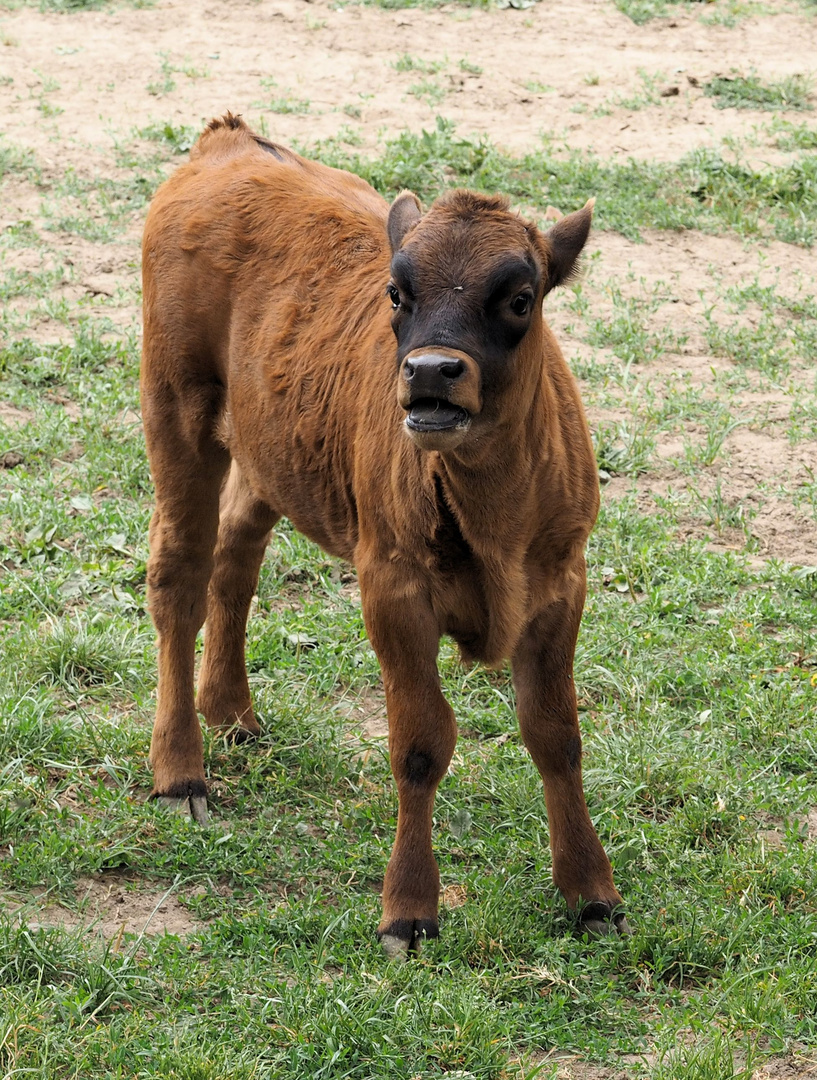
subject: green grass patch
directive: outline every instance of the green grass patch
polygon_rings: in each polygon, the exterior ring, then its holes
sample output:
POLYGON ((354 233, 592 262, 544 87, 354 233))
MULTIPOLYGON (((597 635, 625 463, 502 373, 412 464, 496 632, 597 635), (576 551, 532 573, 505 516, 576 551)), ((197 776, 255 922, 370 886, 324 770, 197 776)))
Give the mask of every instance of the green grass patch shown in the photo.
POLYGON ((503 152, 485 138, 468 138, 457 135, 452 124, 440 118, 435 129, 417 134, 407 132, 388 142, 378 160, 364 159, 333 143, 312 148, 326 162, 358 173, 389 197, 407 186, 428 201, 442 189, 457 186, 508 193, 513 199, 544 208, 551 203, 567 210, 580 206, 592 195, 597 196, 596 217, 599 227, 617 230, 634 239, 642 228, 730 230, 746 235, 771 234, 781 239, 810 246, 817 234, 817 158, 809 154, 781 167, 760 170, 727 160, 715 151, 697 151, 675 164, 658 164, 631 160, 624 164, 606 162, 592 155, 547 149, 516 158, 503 152))
MULTIPOLYGON (((551 883, 541 784, 518 736, 507 672, 463 671, 448 644, 440 657, 443 682, 462 728, 456 759, 438 794, 435 840, 444 886, 456 884, 466 902, 443 911, 443 937, 416 963, 397 968, 382 957, 374 940, 380 884, 396 823, 396 801, 383 742, 362 749, 354 739, 358 703, 378 696, 378 669, 356 604, 345 592, 344 569, 282 522, 265 562, 246 652, 264 737, 244 747, 205 737, 215 827, 201 831, 144 803, 154 668, 153 635, 143 603, 149 488, 139 427, 115 419, 136 405, 135 342, 91 323, 72 340, 46 347, 23 341, 3 353, 4 389, 37 417, 17 434, 26 460, 4 474, 0 600, 6 655, 0 688, 0 890, 23 900, 39 892, 72 905, 78 883, 105 875, 125 892, 135 884, 180 897, 200 921, 190 937, 125 937, 115 948, 78 929, 21 929, 10 915, 0 918, 0 959, 4 1068, 43 1075, 112 1076, 440 1077, 454 1073, 497 1079, 535 1075, 535 1060, 554 1048, 605 1064, 657 1042, 660 1057, 641 1075, 715 1077, 795 1041, 813 1045, 817 860, 803 823, 817 799, 816 571, 769 564, 760 569, 678 537, 671 506, 639 507, 633 497, 605 504, 588 552, 591 586, 577 660, 588 803, 626 894, 636 934, 625 942, 578 940, 551 883), (83 413, 71 422, 44 393, 73 394, 83 413), (761 840, 770 828, 781 838, 774 847, 761 840)), ((597 429, 599 461, 622 473, 651 469, 652 451, 621 428, 597 429)), ((730 301, 780 307, 780 300, 751 284, 730 301)))
POLYGON ((199 129, 189 125, 181 125, 175 126, 171 123, 158 121, 136 131, 141 138, 153 141, 172 150, 176 154, 188 153, 201 133, 199 129))
POLYGON ((17 176, 37 182, 40 177, 40 173, 34 155, 29 151, 8 143, 5 138, 0 136, 0 182, 10 176, 17 176))
POLYGON ((789 121, 776 120, 772 129, 775 134, 775 141, 778 148, 785 151, 810 150, 817 149, 817 129, 810 127, 805 123, 795 124, 789 121))
POLYGON ((716 77, 704 85, 704 94, 715 99, 714 103, 717 108, 755 109, 768 111, 779 110, 803 111, 812 109, 810 98, 810 83, 804 76, 794 75, 777 82, 766 83, 756 75, 744 76, 735 75, 727 77, 716 77))
POLYGON ((397 807, 383 751, 366 756, 347 738, 345 702, 373 689, 377 678, 356 606, 342 599, 328 559, 284 526, 264 570, 261 596, 289 587, 289 612, 262 607, 250 630, 251 668, 265 735, 253 746, 233 747, 207 737, 206 757, 218 827, 201 831, 132 798, 147 787, 147 724, 130 722, 121 711, 133 699, 146 720, 153 658, 145 616, 133 613, 80 629, 77 615, 33 640, 25 616, 6 647, 30 658, 4 675, 0 729, 0 846, 15 853, 0 864, 2 887, 24 897, 35 887, 70 901, 79 878, 112 873, 182 895, 199 886, 189 904, 203 921, 191 937, 126 938, 115 950, 75 931, 25 930, 0 919, 3 1014, 18 1036, 3 1048, 5 1066, 79 1075, 277 1076, 441 1077, 454 1071, 489 1078, 532 1075, 532 1057, 556 1047, 608 1065, 618 1052, 636 1054, 655 1031, 657 1009, 666 1050, 650 1076, 712 1076, 759 1041, 771 1048, 813 1039, 812 981, 815 976, 817 862, 797 823, 817 791, 813 626, 810 617, 817 579, 773 567, 759 576, 735 559, 676 542, 658 516, 644 516, 627 500, 606 507, 589 551, 591 591, 577 660, 590 808, 625 887, 636 930, 631 940, 588 943, 576 938, 548 879, 547 837, 539 781, 516 732, 507 674, 461 671, 450 648, 443 649, 442 676, 462 729, 454 771, 439 790, 434 837, 444 882, 462 887, 466 902, 443 913, 443 937, 416 963, 396 967, 382 959, 373 937, 380 882, 397 807), (671 1049, 674 1034, 714 1021, 727 1033, 671 1049), (763 848, 757 834, 772 819, 785 822, 781 848, 763 848), (292 646, 295 629, 317 643, 306 651, 292 646))

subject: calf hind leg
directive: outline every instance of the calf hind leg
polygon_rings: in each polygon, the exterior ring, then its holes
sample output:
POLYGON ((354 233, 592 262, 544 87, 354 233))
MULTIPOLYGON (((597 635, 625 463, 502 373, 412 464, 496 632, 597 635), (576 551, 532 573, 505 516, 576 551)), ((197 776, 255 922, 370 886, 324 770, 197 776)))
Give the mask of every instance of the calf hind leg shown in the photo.
POLYGON ((204 652, 198 686, 197 707, 211 727, 231 731, 237 736, 259 735, 260 729, 253 712, 245 663, 245 632, 248 613, 271 530, 279 515, 266 504, 255 498, 234 461, 222 495, 215 564, 209 587, 204 652))
POLYGON ((189 811, 196 820, 206 821, 206 791, 201 730, 194 703, 194 664, 196 635, 204 620, 208 586, 217 531, 219 491, 229 460, 226 451, 205 432, 191 430, 197 417, 212 414, 212 392, 191 390, 177 397, 167 385, 159 387, 153 395, 147 375, 143 379, 143 413, 157 504, 150 524, 150 553, 147 570, 148 602, 158 637, 158 699, 150 752, 154 778, 153 796, 170 806, 189 811))

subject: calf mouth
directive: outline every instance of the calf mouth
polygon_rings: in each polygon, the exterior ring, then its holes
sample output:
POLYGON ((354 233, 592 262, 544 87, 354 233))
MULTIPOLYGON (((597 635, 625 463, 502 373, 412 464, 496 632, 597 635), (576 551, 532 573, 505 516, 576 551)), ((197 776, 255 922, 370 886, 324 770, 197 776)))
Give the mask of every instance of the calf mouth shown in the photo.
POLYGON ((465 409, 444 399, 429 397, 412 402, 408 409, 405 424, 409 431, 416 434, 433 433, 441 433, 458 430, 464 434, 471 422, 471 417, 465 409))

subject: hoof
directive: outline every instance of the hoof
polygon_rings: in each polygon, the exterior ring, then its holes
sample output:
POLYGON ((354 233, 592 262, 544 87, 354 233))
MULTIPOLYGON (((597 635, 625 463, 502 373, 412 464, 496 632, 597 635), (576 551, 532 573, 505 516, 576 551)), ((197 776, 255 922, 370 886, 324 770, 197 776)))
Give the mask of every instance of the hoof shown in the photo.
POLYGON ((395 920, 385 930, 378 930, 378 938, 383 949, 389 959, 394 960, 405 960, 412 956, 419 956, 422 950, 423 941, 440 936, 437 923, 427 919, 423 920, 395 920))
POLYGON ((222 729, 222 734, 226 741, 232 744, 239 745, 256 740, 261 735, 261 730, 259 726, 256 730, 250 730, 237 723, 229 727, 222 729))
POLYGON ((226 722, 217 724, 208 724, 208 729, 216 739, 224 740, 226 745, 240 745, 257 739, 261 733, 260 726, 255 729, 248 729, 238 722, 226 722))
POLYGON ((150 797, 156 801, 163 809, 189 817, 200 825, 207 825, 209 821, 207 802, 206 785, 201 781, 194 781, 178 785, 176 794, 161 794, 154 791, 150 797))
POLYGON ((244 708, 233 708, 228 706, 208 705, 200 693, 196 703, 197 711, 203 715, 208 728, 216 734, 224 738, 229 742, 240 743, 256 738, 261 735, 261 728, 250 705, 244 708))
POLYGON ((189 796, 180 798, 164 796, 159 796, 155 799, 161 807, 175 813, 187 816, 201 825, 207 825, 209 821, 206 796, 189 796))
POLYGON ((630 936, 632 931, 623 912, 604 902, 595 902, 587 905, 581 911, 578 921, 578 932, 589 936, 593 938, 615 936, 630 936))

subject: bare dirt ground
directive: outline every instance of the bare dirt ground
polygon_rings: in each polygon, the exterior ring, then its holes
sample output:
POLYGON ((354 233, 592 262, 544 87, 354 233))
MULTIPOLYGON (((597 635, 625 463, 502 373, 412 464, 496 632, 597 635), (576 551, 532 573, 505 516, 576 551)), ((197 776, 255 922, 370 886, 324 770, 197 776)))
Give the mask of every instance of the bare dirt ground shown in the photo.
MULTIPOLYGON (((170 934, 184 936, 194 932, 200 925, 171 888, 147 885, 143 882, 131 880, 116 872, 106 872, 94 878, 83 878, 77 882, 74 901, 69 904, 52 902, 47 895, 33 895, 27 905, 1 901, 17 918, 31 927, 58 927, 65 930, 94 934, 108 941, 130 936, 170 934)), ((182 896, 189 897, 192 893, 182 890, 182 896)))
MULTIPOLYGON (((187 3, 160 2, 152 8, 50 15, 26 8, 0 17, 2 72, 15 81, 3 87, 3 130, 12 138, 63 164, 87 163, 89 149, 106 156, 114 137, 159 117, 174 123, 195 124, 229 109, 257 119, 263 101, 288 95, 309 102, 309 112, 268 117, 274 139, 306 142, 336 134, 340 123, 352 121, 370 148, 382 135, 432 125, 438 112, 455 121, 463 133, 485 133, 510 150, 525 151, 545 133, 601 155, 671 160, 694 148, 749 134, 758 125, 758 113, 717 110, 700 87, 714 75, 752 69, 765 80, 809 72, 815 65, 815 28, 807 14, 772 3, 773 17, 746 18, 733 27, 703 24, 694 5, 639 27, 605 0, 574 0, 557 8, 544 2, 526 10, 481 11, 450 4, 434 10, 339 6, 327 0, 255 0, 243 3, 194 0, 187 3), (398 72, 393 65, 404 54, 447 63, 441 81, 446 92, 443 102, 430 102, 407 91, 422 79, 417 71, 398 72), (660 88, 679 87, 657 116, 623 104, 642 91, 641 71, 661 76, 660 88), (49 79, 61 85, 53 99, 66 110, 49 126, 38 112, 39 92, 49 79), (174 90, 160 94, 162 64, 173 69, 174 90), (592 115, 601 104, 611 107, 607 115, 592 115)), ((768 158, 771 141, 758 150, 768 158)))
MULTIPOLYGON (((403 129, 432 128, 438 114, 454 121, 461 135, 483 134, 512 153, 541 147, 543 138, 606 158, 672 161, 697 148, 739 144, 753 165, 782 161, 765 113, 717 109, 701 88, 716 75, 754 72, 767 82, 817 70, 817 21, 797 4, 773 0, 752 14, 745 6, 727 26, 706 17, 705 5, 680 6, 640 28, 606 0, 545 1, 525 10, 475 10, 451 4, 432 9, 384 10, 320 0, 160 0, 151 8, 48 14, 31 7, 0 12, 0 129, 12 145, 33 149, 47 173, 101 178, 117 174, 116 147, 133 142, 135 130, 157 123, 197 127, 229 108, 279 141, 304 144, 351 131, 366 154, 403 129), (406 55, 423 61, 426 70, 397 62, 406 55)), ((683 377, 707 391, 734 366, 710 353, 701 322, 718 289, 757 280, 794 296, 814 294, 815 252, 780 243, 748 244, 733 236, 646 232, 641 243, 598 231, 591 241, 593 272, 587 285, 591 308, 600 318, 610 311, 609 283, 616 280, 628 296, 659 286, 669 298, 650 316, 653 330, 669 327, 686 343, 640 372, 646 387, 683 377)), ((721 465, 707 478, 703 494, 721 480, 731 498, 755 507, 752 529, 757 557, 817 564, 817 520, 789 496, 817 464, 817 443, 808 437, 795 443, 785 433, 793 396, 750 378, 738 398, 742 422, 726 439, 721 465)), ((113 244, 54 233, 54 249, 69 269, 54 286, 54 299, 83 300, 87 314, 103 313, 124 327, 139 320, 138 246, 142 217, 138 215, 113 244)), ((89 926, 109 940, 122 933, 191 933, 197 926, 181 900, 110 876, 81 883, 72 910, 32 900, 40 925, 89 926)), ((642 507, 686 483, 678 459, 702 434, 691 424, 684 433, 657 434, 657 466, 637 480, 615 477, 607 487, 607 499, 636 488, 642 507)), ((34 185, 11 179, 0 194, 0 229, 47 212, 34 185)), ((554 297, 548 311, 569 358, 586 356, 588 348, 574 332, 568 300, 554 297)), ((779 1058, 763 1066, 756 1078, 812 1076, 816 1066, 804 1058, 779 1058)), ((633 414, 633 402, 617 389, 619 400, 590 402, 594 425, 633 414)), ((559 1077, 612 1080, 627 1073, 564 1061, 559 1077)), ((56 255, 24 248, 6 253, 18 270, 42 270, 56 255)), ((43 311, 25 333, 42 341, 63 337, 66 328, 43 311)), ((382 736, 381 702, 358 706, 367 735, 382 736)), ((746 538, 724 531, 711 541, 717 546, 743 548, 746 538)), ((6 420, 24 422, 27 415, 8 400, 0 406, 6 420)), ((691 515, 686 534, 705 535, 691 515)), ((795 372, 795 378, 815 386, 813 373, 795 372)), ((777 113, 778 118, 802 121, 804 114, 777 113)), ((750 310, 741 317, 756 326, 758 314, 750 310)))

